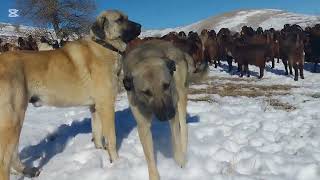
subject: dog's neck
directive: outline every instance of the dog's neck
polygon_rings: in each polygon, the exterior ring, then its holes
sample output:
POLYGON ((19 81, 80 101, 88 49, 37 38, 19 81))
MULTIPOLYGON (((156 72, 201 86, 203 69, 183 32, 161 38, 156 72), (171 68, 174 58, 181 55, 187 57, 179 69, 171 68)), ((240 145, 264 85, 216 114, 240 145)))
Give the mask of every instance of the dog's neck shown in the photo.
POLYGON ((117 40, 109 40, 108 42, 104 40, 98 39, 93 38, 93 41, 97 43, 110 50, 114 51, 123 56, 126 48, 126 44, 124 42, 120 42, 117 40))

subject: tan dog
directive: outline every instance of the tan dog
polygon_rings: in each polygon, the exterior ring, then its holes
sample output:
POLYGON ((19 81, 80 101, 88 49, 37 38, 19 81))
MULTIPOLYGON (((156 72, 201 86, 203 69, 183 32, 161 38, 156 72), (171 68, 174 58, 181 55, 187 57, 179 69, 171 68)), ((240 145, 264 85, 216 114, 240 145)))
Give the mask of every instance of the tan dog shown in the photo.
POLYGON ((92 25, 91 34, 93 39, 70 42, 60 49, 51 51, 33 52, 9 52, 0 55, 0 164, 0 180, 9 180, 10 165, 16 170, 30 176, 35 176, 39 174, 39 169, 26 167, 20 161, 17 149, 22 125, 24 120, 25 112, 29 101, 35 106, 45 105, 58 107, 79 106, 89 106, 92 113, 92 122, 94 142, 97 148, 106 147, 111 161, 117 159, 115 130, 114 117, 114 107, 117 91, 118 75, 120 68, 119 61, 122 53, 126 47, 126 43, 139 35, 141 31, 141 25, 128 20, 127 16, 118 11, 113 10, 109 10, 98 16, 96 22, 92 25))
POLYGON ((123 66, 124 74, 124 78, 123 82, 128 95, 130 106, 134 116, 137 122, 139 135, 141 141, 148 166, 150 180, 160 180, 154 157, 152 136, 150 129, 152 116, 153 114, 161 121, 170 120, 174 158, 178 165, 182 167, 186 165, 186 159, 188 132, 186 121, 186 113, 188 86, 190 78, 195 70, 191 56, 177 48, 170 42, 159 40, 151 40, 143 43, 129 52, 124 59, 123 66))

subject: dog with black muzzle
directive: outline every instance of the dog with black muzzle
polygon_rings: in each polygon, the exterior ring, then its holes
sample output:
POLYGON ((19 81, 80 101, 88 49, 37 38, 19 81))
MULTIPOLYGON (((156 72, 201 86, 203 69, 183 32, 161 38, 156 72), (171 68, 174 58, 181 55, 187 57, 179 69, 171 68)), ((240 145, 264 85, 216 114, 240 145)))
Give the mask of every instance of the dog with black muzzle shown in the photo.
POLYGON ((121 69, 121 63, 120 59, 126 48, 126 43, 139 35, 141 31, 141 25, 130 21, 126 15, 116 10, 108 10, 100 14, 97 18, 91 29, 91 36, 85 39, 67 43, 64 47, 56 50, 36 52, 18 51, 20 52, 7 52, 0 55, 0 157, 0 180, 10 180, 10 170, 11 167, 18 172, 31 177, 39 175, 39 169, 25 166, 19 158, 18 149, 19 138, 26 110, 29 102, 37 107, 43 105, 59 107, 82 106, 89 106, 92 114, 92 131, 94 143, 97 148, 105 148, 109 155, 111 163, 117 159, 115 127, 114 116, 115 116, 114 109, 119 79, 119 73, 121 69))
POLYGON ((179 166, 184 167, 186 163, 186 159, 188 132, 186 120, 187 95, 190 76, 194 75, 195 68, 191 56, 177 48, 171 42, 160 40, 151 40, 143 43, 130 51, 124 58, 123 63, 124 78, 123 83, 127 92, 131 110, 137 122, 139 135, 147 161, 150 180, 160 180, 154 157, 152 136, 150 129, 153 114, 160 121, 169 121, 171 129, 174 158, 179 166))

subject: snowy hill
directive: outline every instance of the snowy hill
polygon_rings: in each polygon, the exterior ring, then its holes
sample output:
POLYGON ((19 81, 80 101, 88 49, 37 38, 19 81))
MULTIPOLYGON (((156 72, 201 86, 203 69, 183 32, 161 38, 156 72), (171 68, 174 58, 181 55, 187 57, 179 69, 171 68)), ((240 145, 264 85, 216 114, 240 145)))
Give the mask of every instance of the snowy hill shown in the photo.
POLYGON ((171 31, 183 31, 187 32, 191 31, 195 31, 199 32, 203 29, 213 29, 217 31, 225 26, 233 31, 239 31, 242 26, 245 25, 252 26, 254 29, 260 26, 264 28, 270 28, 281 29, 285 23, 295 24, 299 24, 303 27, 312 25, 320 22, 320 16, 316 16, 299 14, 279 10, 271 9, 264 9, 262 10, 241 10, 223 14, 216 16, 211 17, 206 19, 183 27, 169 28, 161 30, 147 30, 142 33, 141 37, 152 36, 161 36, 171 31))
MULTIPOLYGON (((263 9, 261 10, 243 10, 235 11, 207 18, 207 19, 182 27, 170 28, 159 30, 146 30, 142 32, 141 37, 152 36, 161 36, 168 33, 172 31, 186 31, 184 32, 195 31, 199 32, 203 29, 214 29, 217 31, 225 26, 233 31, 239 31, 243 25, 248 25, 256 28, 260 26, 264 28, 270 28, 281 29, 285 23, 295 24, 299 24, 303 27, 312 25, 320 22, 320 16, 316 16, 300 14, 293 13, 280 10, 272 9, 263 9)), ((35 30, 35 28, 30 26, 16 25, 5 23, 0 23, 0 36, 9 37, 25 36, 25 34, 31 31, 35 30)))

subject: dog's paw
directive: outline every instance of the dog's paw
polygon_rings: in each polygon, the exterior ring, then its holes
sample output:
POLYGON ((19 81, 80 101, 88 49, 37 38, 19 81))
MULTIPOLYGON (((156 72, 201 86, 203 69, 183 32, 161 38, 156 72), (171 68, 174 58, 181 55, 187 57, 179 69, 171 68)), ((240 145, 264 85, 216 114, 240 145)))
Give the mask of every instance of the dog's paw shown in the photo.
POLYGON ((160 180, 160 177, 158 171, 155 172, 151 173, 153 172, 149 172, 149 179, 152 180, 160 180))
POLYGON ((38 168, 34 167, 30 168, 31 167, 27 167, 23 170, 23 174, 28 177, 30 177, 30 178, 39 176, 40 172, 41 172, 38 168))
POLYGON ((98 141, 94 138, 92 138, 91 141, 94 142, 95 148, 98 149, 104 149, 104 148, 101 141, 100 142, 98 141))
POLYGON ((101 144, 94 142, 96 150, 97 149, 106 149, 101 145, 103 144, 101 144))
POLYGON ((109 155, 110 159, 110 163, 111 163, 115 162, 118 158, 119 159, 118 153, 115 151, 111 151, 110 149, 109 155))
POLYGON ((186 165, 186 158, 185 157, 176 155, 174 158, 176 163, 180 166, 178 167, 184 168, 186 165))

